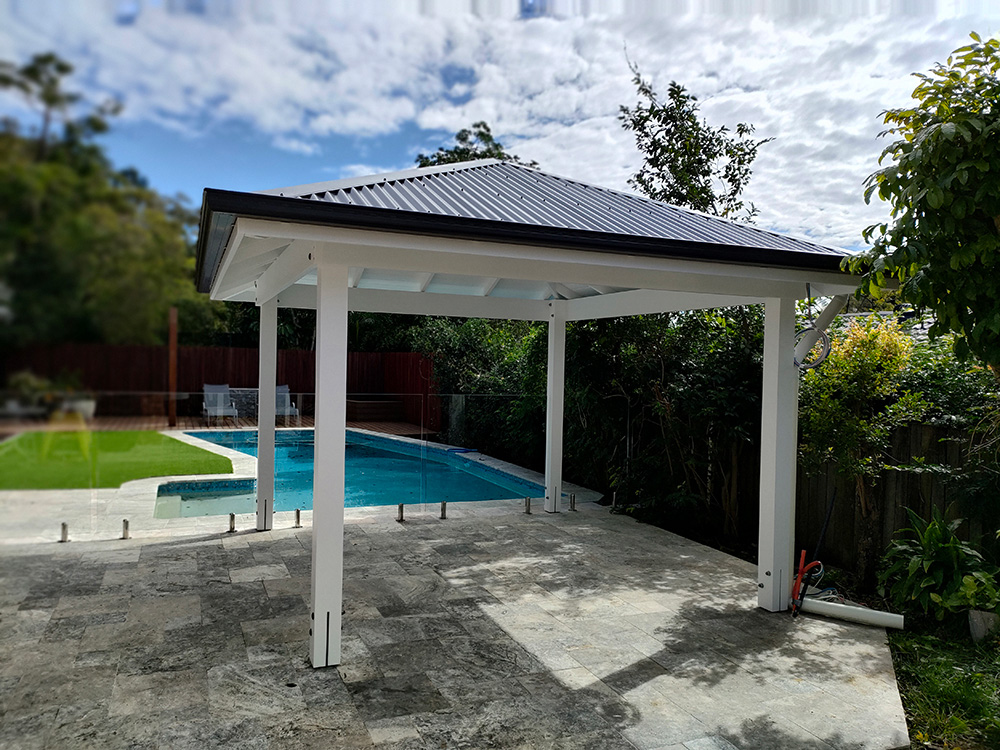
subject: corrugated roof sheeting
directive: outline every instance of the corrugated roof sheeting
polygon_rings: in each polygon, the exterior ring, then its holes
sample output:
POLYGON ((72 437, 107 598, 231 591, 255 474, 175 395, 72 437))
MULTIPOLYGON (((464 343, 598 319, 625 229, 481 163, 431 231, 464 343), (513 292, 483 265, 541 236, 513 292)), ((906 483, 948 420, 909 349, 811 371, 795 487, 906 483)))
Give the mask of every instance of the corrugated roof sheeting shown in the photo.
POLYGON ((371 183, 298 194, 303 199, 521 224, 706 243, 838 255, 843 251, 680 208, 634 195, 589 185, 506 162, 491 162, 420 174, 410 173, 397 179, 380 179, 371 183))

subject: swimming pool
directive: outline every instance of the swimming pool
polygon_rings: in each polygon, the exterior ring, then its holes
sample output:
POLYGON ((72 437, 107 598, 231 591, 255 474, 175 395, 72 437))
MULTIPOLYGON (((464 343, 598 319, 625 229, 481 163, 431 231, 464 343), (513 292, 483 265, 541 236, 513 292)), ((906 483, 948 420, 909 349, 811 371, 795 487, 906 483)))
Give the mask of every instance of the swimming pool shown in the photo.
MULTIPOLYGON (((498 470, 475 460, 478 454, 415 441, 406 441, 354 431, 347 431, 345 503, 346 507, 507 499, 544 494, 542 486, 498 470)), ((223 479, 217 480, 170 482, 160 485, 154 515, 161 518, 252 513, 256 508, 256 481, 251 479, 223 479)), ((276 433, 275 458, 275 512, 313 508, 314 430, 281 430, 276 433)), ((195 431, 186 434, 253 456, 257 456, 257 431, 195 431)))

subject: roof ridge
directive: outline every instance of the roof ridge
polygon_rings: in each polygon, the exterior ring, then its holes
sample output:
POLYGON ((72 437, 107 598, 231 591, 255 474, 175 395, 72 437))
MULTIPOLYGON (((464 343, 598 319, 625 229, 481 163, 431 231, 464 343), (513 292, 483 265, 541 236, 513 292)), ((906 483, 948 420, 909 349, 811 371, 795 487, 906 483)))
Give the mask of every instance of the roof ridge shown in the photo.
POLYGON ((482 159, 480 160, 452 163, 427 167, 418 167, 371 175, 362 175, 337 180, 255 191, 256 194, 296 197, 313 194, 364 187, 389 182, 393 182, 428 175, 450 172, 456 172, 498 164, 507 163, 496 159, 482 159))

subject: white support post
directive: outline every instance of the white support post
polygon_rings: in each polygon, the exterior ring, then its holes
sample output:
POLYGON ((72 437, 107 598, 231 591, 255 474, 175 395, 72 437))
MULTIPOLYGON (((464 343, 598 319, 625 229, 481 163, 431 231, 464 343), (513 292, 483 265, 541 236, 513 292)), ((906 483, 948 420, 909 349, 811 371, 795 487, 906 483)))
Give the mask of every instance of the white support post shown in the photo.
POLYGON ((553 301, 549 303, 548 334, 546 429, 545 493, 544 510, 551 513, 559 512, 561 503, 563 451, 563 426, 565 379, 566 309, 564 301, 553 301))
POLYGON ((758 606, 769 611, 782 611, 788 608, 794 573, 793 546, 794 542, 797 441, 798 374, 793 358, 795 331, 795 301, 791 299, 772 299, 766 300, 762 408, 758 566, 758 606))
POLYGON ((339 665, 341 658, 341 623, 343 579, 347 355, 348 267, 320 263, 317 268, 318 282, 316 369, 316 395, 312 549, 312 609, 310 657, 313 668, 339 665))
POLYGON ((272 298, 259 306, 260 321, 259 334, 258 432, 256 526, 259 532, 273 529, 273 514, 275 479, 275 420, 277 345, 277 298, 272 298))

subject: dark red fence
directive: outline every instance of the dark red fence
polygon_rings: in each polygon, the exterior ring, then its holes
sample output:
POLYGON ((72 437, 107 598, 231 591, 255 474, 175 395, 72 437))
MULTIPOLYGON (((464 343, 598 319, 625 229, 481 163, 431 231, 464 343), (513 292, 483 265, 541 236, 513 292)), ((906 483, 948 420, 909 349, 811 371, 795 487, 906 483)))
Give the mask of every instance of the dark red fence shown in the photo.
MULTIPOLYGON (((161 346, 124 346, 85 344, 65 344, 25 349, 5 357, 2 365, 4 378, 15 372, 27 370, 50 379, 73 378, 85 390, 109 393, 162 393, 168 390, 168 350, 161 346)), ((407 420, 433 430, 440 428, 440 404, 433 386, 433 370, 431 361, 417 353, 348 353, 348 394, 389 394, 403 401, 407 420)), ((233 388, 256 388, 259 382, 258 349, 215 347, 178 347, 178 393, 201 393, 205 384, 227 384, 233 388)), ((292 394, 311 394, 315 392, 315 353, 310 350, 278 350, 277 383, 288 386, 292 394)))

